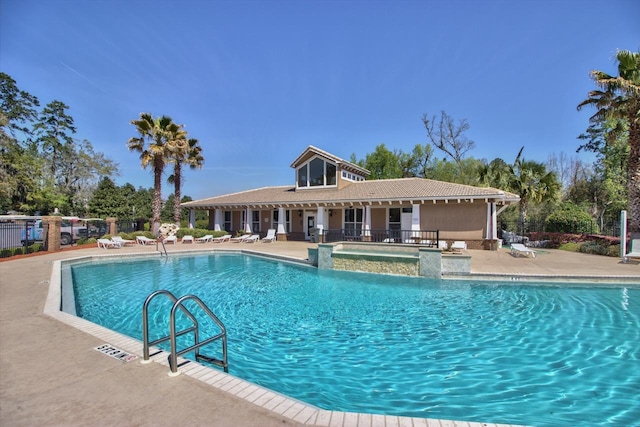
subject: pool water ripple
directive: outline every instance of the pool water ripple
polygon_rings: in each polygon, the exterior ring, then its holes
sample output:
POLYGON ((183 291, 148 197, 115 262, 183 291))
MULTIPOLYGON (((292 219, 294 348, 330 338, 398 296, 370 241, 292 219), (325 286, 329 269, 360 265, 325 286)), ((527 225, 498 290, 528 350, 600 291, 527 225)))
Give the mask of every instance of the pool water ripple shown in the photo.
MULTIPOLYGON (((139 339, 141 338, 141 304, 152 291, 168 288, 178 296, 192 293, 203 299, 228 327, 230 372, 242 378, 326 409, 486 422, 535 424, 543 426, 616 423, 627 426, 640 419, 640 405, 636 397, 640 388, 640 288, 602 288, 542 286, 431 280, 326 271, 240 255, 212 255, 154 260, 82 264, 72 267, 79 316, 139 339)), ((152 338, 168 332, 169 301, 155 300, 151 307, 152 338)))

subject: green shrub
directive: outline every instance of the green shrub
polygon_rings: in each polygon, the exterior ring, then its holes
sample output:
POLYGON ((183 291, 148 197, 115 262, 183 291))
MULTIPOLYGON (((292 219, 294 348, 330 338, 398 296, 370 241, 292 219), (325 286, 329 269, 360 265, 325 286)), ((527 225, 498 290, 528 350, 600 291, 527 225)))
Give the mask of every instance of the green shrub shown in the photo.
POLYGON ((10 248, 4 248, 0 250, 0 258, 7 258, 13 256, 13 250, 10 248))
POLYGON ((545 222, 545 230, 551 232, 574 233, 598 233, 598 229, 597 225, 592 219, 589 213, 573 203, 567 202, 562 205, 548 216, 545 222))
POLYGON ((608 255, 608 247, 594 241, 587 241, 579 244, 579 252, 590 254, 601 255, 608 255))
POLYGON ((607 256, 614 257, 619 257, 620 255, 620 245, 611 245, 608 247, 608 251, 607 256))
POLYGON ((562 250, 574 252, 578 252, 579 250, 579 244, 577 243, 570 242, 562 244, 559 247, 560 250, 562 250))

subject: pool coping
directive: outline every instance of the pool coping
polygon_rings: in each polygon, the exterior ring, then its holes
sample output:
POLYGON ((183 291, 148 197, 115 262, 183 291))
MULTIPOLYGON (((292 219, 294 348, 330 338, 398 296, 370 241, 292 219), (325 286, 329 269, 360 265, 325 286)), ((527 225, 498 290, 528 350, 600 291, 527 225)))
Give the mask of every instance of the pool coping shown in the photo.
MULTIPOLYGON (((180 373, 281 416, 304 425, 361 427, 368 426, 402 426, 447 427, 451 426, 519 427, 513 424, 502 424, 447 420, 325 410, 226 373, 218 369, 205 366, 197 362, 180 357, 178 361, 180 373)), ((94 254, 53 261, 48 293, 43 310, 44 314, 61 322, 98 338, 113 346, 135 355, 142 361, 143 347, 142 342, 63 311, 61 306, 62 296, 62 263, 82 262, 100 259, 131 257, 140 258, 158 258, 158 252, 154 253, 126 253, 94 254)), ((538 275, 524 275, 485 273, 474 273, 466 275, 445 275, 442 279, 479 280, 499 280, 508 283, 526 283, 539 280, 567 283, 591 282, 595 279, 603 279, 602 276, 538 275)), ((276 254, 269 254, 248 249, 191 249, 173 253, 177 255, 237 253, 289 262, 314 268, 307 260, 276 254)), ((150 361, 161 364, 167 368, 167 376, 170 372, 168 360, 169 353, 156 347, 152 347, 150 361)), ((602 281, 597 280, 598 285, 620 285, 620 282, 602 281)), ((613 276, 615 280, 623 279, 638 280, 635 276, 613 276)))

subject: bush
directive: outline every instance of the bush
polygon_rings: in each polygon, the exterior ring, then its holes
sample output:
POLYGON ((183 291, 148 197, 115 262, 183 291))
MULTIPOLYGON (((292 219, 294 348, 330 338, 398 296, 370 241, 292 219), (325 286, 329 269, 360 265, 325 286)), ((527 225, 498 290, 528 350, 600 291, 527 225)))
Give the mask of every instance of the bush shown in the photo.
POLYGON ((7 258, 13 256, 13 250, 10 248, 5 248, 0 250, 0 258, 7 258))
POLYGON ((545 230, 552 232, 575 233, 598 233, 598 227, 588 213, 573 203, 568 202, 563 204, 548 216, 545 222, 545 230))
POLYGON ((569 251, 574 252, 578 252, 579 250, 579 245, 578 243, 568 242, 570 243, 565 243, 560 245, 559 248, 561 250, 569 251))
POLYGON ((599 255, 608 255, 608 247, 598 242, 594 241, 587 241, 579 244, 579 252, 583 253, 599 255))

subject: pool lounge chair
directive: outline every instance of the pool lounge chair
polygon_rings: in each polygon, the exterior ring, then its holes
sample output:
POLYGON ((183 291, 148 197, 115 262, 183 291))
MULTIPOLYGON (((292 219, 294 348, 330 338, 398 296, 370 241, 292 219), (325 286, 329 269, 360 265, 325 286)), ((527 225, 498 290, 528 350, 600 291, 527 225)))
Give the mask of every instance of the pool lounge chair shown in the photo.
POLYGON ((235 237, 231 237, 230 240, 231 242, 238 243, 242 242, 251 237, 251 235, 247 234, 246 234, 239 236, 235 237))
POLYGON ((241 242, 246 243, 254 243, 259 240, 260 240, 260 236, 257 234, 255 234, 248 237, 241 242))
POLYGON ((182 237, 181 243, 183 244, 188 242, 189 243, 193 243, 194 241, 194 237, 191 235, 186 235, 182 237))
POLYGON ((511 246, 511 254, 516 256, 517 258, 521 255, 519 254, 523 254, 528 257, 530 254, 534 259, 536 255, 536 252, 520 243, 512 243, 511 246))
POLYGON ((206 243, 212 241, 213 237, 214 236, 209 234, 194 240, 198 243, 206 243))
POLYGON ((627 262, 632 258, 639 258, 640 260, 640 239, 634 239, 631 241, 631 245, 629 253, 625 254, 623 262, 624 260, 625 264, 627 262))
POLYGON ((97 239, 97 244, 99 249, 101 247, 105 249, 110 248, 121 248, 122 244, 119 242, 108 239, 97 239))
POLYGON ((121 246, 132 245, 133 245, 137 242, 134 240, 130 240, 124 239, 120 236, 114 236, 110 239, 114 242, 117 242, 121 244, 121 246))
POLYGON ((222 243, 226 242, 230 240, 232 236, 228 234, 220 237, 214 238, 211 241, 214 243, 222 243))
POLYGON ((454 252, 462 252, 462 250, 467 250, 467 245, 465 241, 454 241, 451 246, 451 250, 454 252))
POLYGON ((170 243, 175 245, 177 242, 177 236, 173 235, 172 235, 164 238, 163 241, 165 244, 170 243))
POLYGON ((136 238, 136 242, 140 244, 145 245, 152 243, 156 243, 156 240, 154 239, 149 238, 145 236, 137 236, 136 238))
POLYGON ((274 229, 269 229, 266 236, 262 239, 263 244, 264 243, 266 242, 271 243, 275 241, 276 239, 276 230, 274 229))

